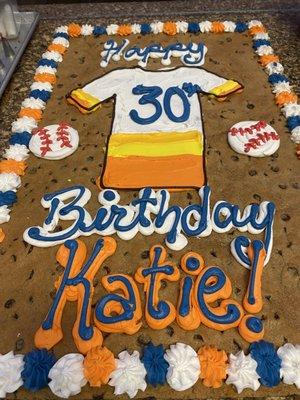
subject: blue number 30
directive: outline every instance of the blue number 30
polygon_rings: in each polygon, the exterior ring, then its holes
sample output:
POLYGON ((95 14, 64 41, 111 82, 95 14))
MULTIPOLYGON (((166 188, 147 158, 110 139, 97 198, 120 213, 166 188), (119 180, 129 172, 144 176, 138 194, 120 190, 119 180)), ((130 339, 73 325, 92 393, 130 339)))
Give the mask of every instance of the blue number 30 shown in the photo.
MULTIPOLYGON (((184 91, 178 87, 171 87, 166 90, 164 95, 163 104, 164 110, 168 118, 172 121, 178 123, 188 120, 190 113, 190 104, 186 95, 184 91), (183 107, 182 115, 178 116, 175 115, 171 108, 171 100, 174 95, 176 95, 181 99, 183 107)), ((137 123, 143 125, 150 124, 154 122, 159 119, 162 113, 162 106, 160 102, 157 98, 159 96, 163 93, 162 89, 158 86, 150 86, 138 85, 132 89, 132 93, 138 95, 143 95, 139 100, 139 104, 143 105, 148 104, 152 104, 155 108, 154 114, 146 118, 140 117, 136 110, 131 110, 129 114, 132 120, 137 123)))

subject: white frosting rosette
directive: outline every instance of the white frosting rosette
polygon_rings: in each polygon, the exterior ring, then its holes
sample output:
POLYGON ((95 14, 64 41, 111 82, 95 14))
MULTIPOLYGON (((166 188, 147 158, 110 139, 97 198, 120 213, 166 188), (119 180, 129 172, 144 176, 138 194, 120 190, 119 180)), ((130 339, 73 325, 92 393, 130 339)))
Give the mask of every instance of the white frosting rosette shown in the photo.
POLYGON ((40 109, 42 109, 41 110, 45 108, 45 103, 44 101, 40 99, 35 99, 34 97, 30 97, 23 100, 22 105, 23 108, 40 109))
POLYGON ((106 30, 108 35, 113 35, 117 34, 119 26, 120 25, 115 24, 111 24, 107 26, 106 30))
POLYGON ((234 32, 236 27, 236 24, 232 21, 224 21, 223 23, 224 27, 224 31, 227 32, 234 32))
POLYGON ((63 59, 61 54, 59 52, 55 51, 51 50, 53 51, 47 51, 42 54, 42 58, 55 61, 56 62, 62 62, 63 59))
POLYGON ((163 32, 163 26, 164 26, 163 22, 159 21, 155 21, 157 22, 154 22, 150 24, 151 30, 153 34, 158 34, 163 32))
POLYGON ((63 46, 64 47, 68 48, 69 46, 69 40, 65 39, 67 38, 61 37, 55 37, 57 38, 53 39, 52 43, 54 44, 58 44, 63 46))
POLYGON ((93 29, 94 29, 92 25, 88 24, 83 24, 81 28, 81 35, 84 36, 89 36, 93 34, 93 29))
POLYGON ((272 47, 267 45, 262 45, 257 48, 256 52, 259 56, 268 55, 272 55, 273 53, 274 52, 272 47))
POLYGON ((270 38, 268 34, 269 33, 262 32, 260 32, 255 35, 253 37, 254 40, 269 40, 270 38))
POLYGON ((294 116, 300 116, 300 104, 294 103, 288 103, 290 104, 286 104, 281 110, 287 119, 288 118, 294 116))
POLYGON ((274 83, 272 90, 273 93, 277 94, 285 91, 290 93, 292 89, 289 82, 280 82, 275 84, 274 83))
POLYGON ((298 126, 294 128, 291 132, 291 139, 294 143, 299 144, 300 142, 300 126, 298 126))
MULTIPOLYGON (((44 90, 50 92, 52 92, 53 87, 52 86, 49 82, 34 82, 30 87, 31 90, 44 90)), ((23 118, 27 118, 29 117, 25 117, 23 118)))
POLYGON ((200 22, 199 25, 200 31, 203 33, 209 33, 211 31, 212 27, 212 23, 209 21, 202 21, 204 22, 200 22))
POLYGON ((295 384, 298 389, 300 389, 300 345, 295 345, 288 343, 280 347, 277 351, 278 356, 280 357, 281 361, 280 377, 282 378, 284 383, 290 385, 295 384))
POLYGON ((70 396, 75 395, 81 392, 81 388, 87 383, 87 381, 84 375, 84 371, 83 364, 84 356, 80 354, 75 353, 71 353, 64 356, 58 360, 50 370, 48 377, 52 380, 49 382, 49 386, 52 392, 59 397, 63 398, 67 398, 70 396))
POLYGON ((167 381, 171 388, 177 391, 182 391, 187 389, 193 386, 197 381, 199 377, 200 373, 200 362, 197 354, 194 349, 190 346, 182 343, 178 343, 170 346, 170 349, 167 349, 164 358, 169 364, 166 377, 167 381))
POLYGON ((11 190, 16 191, 19 186, 20 188, 21 183, 21 179, 20 178, 17 174, 13 173, 1 173, 0 176, 0 191, 5 192, 11 190))
POLYGON ((24 145, 18 144, 14 144, 16 145, 11 145, 10 147, 6 149, 4 154, 4 158, 8 159, 12 159, 18 161, 22 161, 26 160, 29 156, 29 149, 24 145))
POLYGON ((180 33, 186 33, 188 30, 188 23, 185 21, 177 21, 176 24, 177 32, 180 33))
POLYGON ((55 29, 55 33, 68 33, 68 26, 64 25, 66 26, 61 25, 63 26, 60 26, 55 29))
POLYGON ((124 351, 119 354, 117 359, 115 359, 116 363, 116 368, 110 376, 110 380, 108 384, 115 387, 114 394, 117 395, 127 393, 130 398, 134 398, 140 388, 143 392, 147 386, 145 379, 146 374, 146 370, 139 357, 139 351, 134 351, 131 355, 126 351, 124 351))
POLYGON ((230 354, 229 359, 229 365, 227 369, 228 379, 227 377, 226 384, 228 385, 233 384, 236 388, 237 392, 240 394, 244 389, 249 388, 255 391, 260 387, 259 376, 256 371, 257 366, 257 362, 252 358, 250 354, 246 356, 243 351, 239 351, 236 355, 230 354))
POLYGON ((15 121, 12 124, 12 132, 21 132, 25 131, 30 132, 37 127, 37 123, 35 119, 30 117, 25 116, 20 118, 19 118, 15 121))
POLYGON ((252 20, 248 23, 248 27, 249 29, 255 26, 261 26, 259 27, 263 26, 262 22, 258 20, 252 20))
POLYGON ((137 34, 141 33, 141 25, 139 24, 135 24, 137 23, 131 25, 131 29, 133 34, 137 34))
POLYGON ((10 220, 10 208, 9 210, 8 206, 4 205, 5 206, 0 206, 0 224, 6 223, 7 222, 10 220))
POLYGON ((41 74, 45 73, 55 75, 57 71, 57 69, 55 68, 53 68, 49 66, 39 66, 36 70, 35 74, 41 74))
POLYGON ((15 392, 18 388, 22 386, 23 382, 21 377, 21 373, 24 367, 23 355, 14 355, 13 351, 12 351, 4 355, 0 355, 0 398, 6 398, 6 394, 15 392))
POLYGON ((275 73, 280 74, 282 74, 284 72, 284 68, 282 64, 278 62, 271 62, 267 64, 265 68, 266 72, 270 75, 275 73))

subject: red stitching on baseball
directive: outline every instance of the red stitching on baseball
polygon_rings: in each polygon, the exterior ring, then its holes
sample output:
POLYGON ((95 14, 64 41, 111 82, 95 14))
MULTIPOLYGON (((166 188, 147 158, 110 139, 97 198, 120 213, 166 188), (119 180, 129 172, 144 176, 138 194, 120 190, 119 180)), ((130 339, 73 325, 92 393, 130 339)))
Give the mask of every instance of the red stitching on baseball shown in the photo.
POLYGON ((274 131, 270 132, 268 132, 258 133, 256 137, 254 138, 250 138, 248 142, 244 145, 244 150, 247 154, 252 148, 255 149, 256 149, 266 143, 267 141, 272 140, 279 140, 279 135, 274 131))
POLYGON ((60 146, 61 148, 66 147, 72 148, 71 141, 70 143, 68 128, 71 126, 64 122, 60 122, 58 126, 57 133, 57 141, 61 141, 62 142, 60 146))
POLYGON ((40 137, 41 143, 40 149, 41 153, 41 156, 45 156, 45 155, 47 152, 52 150, 50 145, 54 143, 53 142, 50 138, 50 134, 46 133, 48 132, 48 129, 44 128, 36 128, 38 129, 34 129, 32 132, 33 135, 37 135, 40 137))

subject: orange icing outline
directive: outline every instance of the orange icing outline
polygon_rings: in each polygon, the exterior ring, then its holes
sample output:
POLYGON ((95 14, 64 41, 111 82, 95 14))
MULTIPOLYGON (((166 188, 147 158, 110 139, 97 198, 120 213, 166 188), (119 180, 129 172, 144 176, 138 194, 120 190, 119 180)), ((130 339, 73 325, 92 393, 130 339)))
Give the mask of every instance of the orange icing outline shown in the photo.
POLYGON ((0 173, 14 173, 20 176, 26 175, 25 174, 25 170, 27 167, 26 163, 22 161, 18 161, 11 159, 7 159, 9 160, 1 160, 0 163, 0 173))
MULTIPOLYGON (((144 269, 148 269, 150 267, 139 267, 134 276, 136 281, 144 285, 144 292, 146 293, 145 316, 148 325, 153 329, 158 330, 166 328, 170 324, 175 320, 177 314, 176 309, 172 303, 168 301, 166 301, 170 309, 168 316, 164 318, 158 319, 153 318, 148 312, 149 292, 151 277, 150 273, 148 276, 144 277, 142 273, 144 269)), ((155 256, 155 248, 161 248, 161 254, 158 260, 157 267, 167 264, 173 267, 174 271, 172 275, 168 275, 162 272, 156 274, 155 281, 153 289, 153 306, 156 307, 160 300, 159 297, 159 292, 161 285, 161 281, 165 280, 173 282, 179 280, 180 276, 179 270, 175 264, 166 260, 167 256, 167 253, 164 247, 160 245, 155 245, 151 247, 149 257, 150 262, 148 266, 152 266, 155 256)))
POLYGON ((101 385, 107 384, 109 380, 110 375, 116 368, 116 364, 115 360, 114 355, 110 350, 105 347, 98 346, 89 350, 83 362, 84 373, 85 377, 88 381, 91 387, 101 387, 101 385))
MULTIPOLYGON (((94 322, 97 327, 102 331, 110 333, 125 333, 129 335, 133 335, 141 328, 142 324, 141 320, 142 318, 142 308, 140 296, 138 288, 133 278, 128 275, 124 274, 113 274, 115 275, 104 276, 101 281, 103 286, 109 293, 118 291, 122 291, 123 297, 128 300, 129 298, 129 294, 127 290, 125 285, 120 281, 116 281, 111 283, 108 282, 108 278, 116 275, 125 277, 129 280, 133 290, 135 296, 136 308, 133 318, 130 320, 118 321, 118 322, 106 324, 101 322, 94 315, 94 322)), ((123 309, 119 302, 113 300, 108 303, 103 311, 106 316, 110 316, 111 313, 115 313, 120 314, 123 309)))
POLYGON ((200 362, 201 369, 200 376, 203 380, 203 384, 207 387, 217 388, 222 387, 223 381, 226 377, 227 373, 227 362, 228 358, 224 350, 219 350, 213 346, 204 346, 198 350, 198 355, 200 362))
MULTIPOLYGON (((266 252, 264 248, 260 250, 258 257, 258 261, 256 269, 256 272, 253 295, 255 299, 255 304, 249 304, 248 300, 250 285, 250 278, 249 280, 247 289, 243 299, 243 306, 246 311, 250 313, 257 313, 261 311, 263 305, 261 285, 262 283, 262 275, 264 267, 264 263, 266 256, 266 252)), ((253 264, 254 253, 252 243, 247 249, 248 256, 251 262, 251 268, 253 268, 253 264)), ((249 273, 250 276, 250 270, 249 273)))
MULTIPOLYGON (((238 302, 234 300, 229 298, 232 292, 232 286, 230 280, 225 273, 226 280, 224 286, 218 291, 214 293, 202 295, 207 306, 211 312, 218 316, 225 314, 227 310, 227 306, 231 304, 235 305, 239 309, 240 313, 240 318, 236 321, 232 323, 228 324, 219 324, 212 321, 207 318, 203 313, 200 306, 198 305, 201 318, 201 322, 206 326, 213 329, 221 331, 228 330, 238 326, 244 314, 243 308, 241 306, 238 302), (209 304, 221 299, 223 299, 219 306, 213 307, 209 306, 209 304)), ((198 287, 203 276, 209 267, 205 267, 200 273, 196 280, 194 287, 194 295, 197 300, 198 287)), ((214 280, 213 276, 211 282, 213 282, 214 280)))
MULTIPOLYGON (((61 323, 63 312, 67 301, 77 301, 77 313, 75 322, 72 331, 74 341, 80 353, 86 354, 91 348, 102 345, 103 339, 101 331, 94 327, 94 332, 92 338, 88 340, 83 340, 79 335, 78 329, 79 327, 85 288, 81 282, 77 286, 66 287, 63 292, 55 312, 53 323, 51 329, 43 329, 41 324, 35 335, 34 341, 37 348, 45 348, 49 350, 63 338, 61 323)), ((115 252, 116 248, 116 243, 114 239, 110 237, 104 237, 102 248, 92 262, 84 277, 91 285, 90 296, 87 311, 87 317, 86 321, 87 325, 91 320, 91 310, 92 298, 94 289, 92 284, 94 277, 105 260, 115 252)), ((87 254, 87 248, 83 241, 77 239, 78 248, 74 256, 70 271, 69 278, 76 277, 82 268, 87 254)), ((56 259, 61 266, 65 268, 67 264, 70 253, 69 249, 62 245, 57 250, 56 259)), ((58 278, 55 284, 57 290, 61 284, 63 275, 58 278)))
POLYGON ((246 325, 247 320, 251 317, 254 317, 254 315, 248 314, 246 315, 244 315, 238 327, 238 329, 239 333, 244 340, 250 343, 263 339, 265 331, 263 326, 262 332, 256 333, 248 329, 248 328, 246 325))

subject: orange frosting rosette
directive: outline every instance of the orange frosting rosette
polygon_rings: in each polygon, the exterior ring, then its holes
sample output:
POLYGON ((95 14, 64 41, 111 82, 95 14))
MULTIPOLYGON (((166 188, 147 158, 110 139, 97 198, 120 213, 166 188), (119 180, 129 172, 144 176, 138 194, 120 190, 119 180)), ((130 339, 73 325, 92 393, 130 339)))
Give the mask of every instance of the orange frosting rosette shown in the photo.
POLYGON ((277 94, 276 93, 275 100, 276 104, 281 107, 288 103, 296 103, 298 98, 296 94, 292 92, 288 92, 284 91, 277 94))
POLYGON ((26 175, 25 174, 25 170, 27 166, 23 161, 18 161, 11 159, 7 159, 9 160, 2 160, 0 163, 0 173, 14 173, 20 176, 26 175))
POLYGON ((252 26, 249 30, 251 35, 253 36, 259 33, 264 33, 266 32, 266 28, 264 26, 256 25, 254 26, 252 26))
POLYGON ((279 57, 275 55, 271 54, 272 55, 264 55, 259 58, 259 60, 260 64, 264 67, 271 62, 279 62, 279 57))
POLYGON ((5 233, 1 227, 0 230, 0 243, 2 243, 4 241, 5 237, 5 233))
POLYGON ((203 379, 203 384, 208 387, 217 388, 221 387, 223 381, 226 377, 227 363, 228 358, 224 350, 219 350, 212 346, 204 346, 198 350, 198 356, 200 361, 201 369, 200 377, 203 379))
POLYGON ((168 35, 172 35, 170 36, 176 35, 177 31, 177 27, 175 22, 167 21, 169 22, 165 22, 163 28, 163 32, 167 34, 168 35))
POLYGON ((40 121, 42 117, 42 112, 40 109, 22 108, 19 113, 20 118, 21 117, 25 117, 24 116, 33 118, 37 121, 40 121))
POLYGON ((76 37, 80 36, 81 32, 81 27, 80 25, 75 23, 72 23, 68 25, 68 33, 70 37, 76 37))
POLYGON ((122 24, 124 25, 120 25, 117 32, 120 36, 127 36, 131 34, 132 32, 131 25, 122 24))
POLYGON ((54 74, 46 73, 40 73, 42 74, 37 74, 34 76, 34 80, 37 82, 49 82, 51 84, 55 84, 56 82, 56 76, 54 74))
POLYGON ((84 360, 83 364, 84 370, 84 374, 89 383, 93 387, 99 387, 104 384, 107 384, 111 373, 115 370, 116 366, 114 355, 111 351, 104 347, 97 346, 91 349, 87 354, 84 360))
POLYGON ((216 33, 223 33, 224 31, 224 25, 223 23, 218 21, 213 21, 215 22, 212 22, 211 32, 216 33))
POLYGON ((64 46, 60 44, 57 44, 53 43, 47 47, 48 51, 55 51, 61 54, 64 54, 67 48, 64 46))

